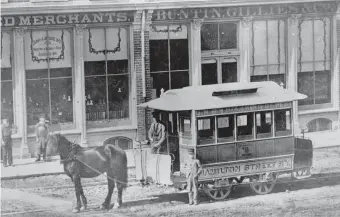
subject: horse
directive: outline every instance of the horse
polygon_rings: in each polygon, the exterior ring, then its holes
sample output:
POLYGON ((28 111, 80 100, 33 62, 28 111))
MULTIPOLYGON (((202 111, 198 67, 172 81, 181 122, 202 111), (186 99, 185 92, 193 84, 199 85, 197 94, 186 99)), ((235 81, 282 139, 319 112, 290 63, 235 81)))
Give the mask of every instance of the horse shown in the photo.
POLYGON ((114 204, 114 208, 119 208, 122 204, 122 192, 127 186, 128 177, 127 158, 125 151, 116 145, 108 144, 101 146, 90 148, 84 148, 77 144, 70 142, 62 134, 53 134, 48 137, 46 148, 46 154, 49 156, 59 153, 61 162, 64 167, 64 171, 71 179, 74 184, 77 203, 73 210, 76 213, 87 209, 87 200, 84 194, 81 182, 81 178, 94 178, 106 172, 108 184, 108 192, 105 200, 100 207, 100 209, 109 209, 112 196, 115 185, 117 185, 118 193, 117 204, 114 204))

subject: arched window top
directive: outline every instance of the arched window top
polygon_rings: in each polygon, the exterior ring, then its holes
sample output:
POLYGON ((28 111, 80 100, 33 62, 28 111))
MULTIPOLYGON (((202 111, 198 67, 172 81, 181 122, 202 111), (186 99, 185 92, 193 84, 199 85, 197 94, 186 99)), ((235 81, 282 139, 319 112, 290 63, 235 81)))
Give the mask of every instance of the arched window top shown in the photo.
POLYGON ((333 129, 332 128, 332 121, 326 118, 318 118, 311 121, 307 124, 308 131, 311 132, 324 131, 333 129))
POLYGON ((128 138, 129 137, 118 136, 116 137, 112 137, 104 141, 103 145, 104 145, 108 144, 117 145, 124 150, 131 149, 133 148, 133 143, 132 139, 128 138))

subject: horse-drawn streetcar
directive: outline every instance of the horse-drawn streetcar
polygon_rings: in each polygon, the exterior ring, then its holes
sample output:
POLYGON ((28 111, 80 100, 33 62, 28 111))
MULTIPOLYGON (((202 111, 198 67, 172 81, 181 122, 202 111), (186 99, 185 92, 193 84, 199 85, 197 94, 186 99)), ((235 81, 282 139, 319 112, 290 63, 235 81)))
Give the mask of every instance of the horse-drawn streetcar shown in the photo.
POLYGON ((150 154, 145 150, 141 149, 135 153, 137 178, 151 178, 160 183, 167 184, 172 183, 176 187, 180 188, 185 186, 185 172, 183 164, 188 155, 188 148, 193 148, 197 159, 201 162, 203 169, 198 180, 201 187, 213 200, 224 200, 230 193, 233 186, 243 183, 248 183, 253 191, 259 194, 266 194, 272 191, 279 175, 290 173, 296 178, 304 177, 310 175, 310 169, 312 165, 313 149, 311 140, 294 137, 294 131, 293 116, 295 112, 293 102, 307 97, 291 90, 284 89, 273 82, 255 82, 253 83, 234 83, 187 87, 180 89, 166 91, 161 97, 140 105, 142 107, 158 110, 161 114, 161 121, 166 125, 166 153, 158 154, 150 154))

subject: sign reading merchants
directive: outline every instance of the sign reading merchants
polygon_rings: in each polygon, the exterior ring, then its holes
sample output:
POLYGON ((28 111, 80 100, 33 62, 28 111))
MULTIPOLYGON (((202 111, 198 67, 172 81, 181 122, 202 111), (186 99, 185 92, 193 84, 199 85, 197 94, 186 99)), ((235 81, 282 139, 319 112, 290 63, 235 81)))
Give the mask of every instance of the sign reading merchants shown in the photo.
POLYGON ((321 13, 335 13, 337 10, 337 2, 313 2, 311 3, 280 4, 270 5, 264 5, 244 6, 238 7, 234 6, 230 7, 197 8, 173 9, 168 9, 155 10, 152 17, 152 21, 174 20, 197 19, 220 19, 232 17, 257 16, 268 16, 277 15, 298 14, 321 13))
POLYGON ((82 24, 105 23, 110 23, 129 22, 133 22, 134 18, 133 17, 133 11, 129 12, 114 12, 92 13, 81 13, 63 14, 33 15, 5 16, 1 16, 1 26, 5 27, 28 26, 56 25, 75 24, 82 24))
POLYGON ((227 177, 234 176, 250 174, 275 171, 279 171, 288 170, 292 169, 293 164, 292 157, 285 157, 283 158, 279 158, 267 160, 247 162, 243 163, 239 163, 227 164, 219 166, 208 166, 202 170, 202 172, 199 177, 199 179, 210 179, 227 177))

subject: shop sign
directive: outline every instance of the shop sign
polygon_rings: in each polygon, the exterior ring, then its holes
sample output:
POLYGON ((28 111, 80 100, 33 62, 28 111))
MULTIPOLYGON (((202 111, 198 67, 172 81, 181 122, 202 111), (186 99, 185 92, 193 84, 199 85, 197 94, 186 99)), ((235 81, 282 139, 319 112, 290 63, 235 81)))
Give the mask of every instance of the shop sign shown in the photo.
POLYGON ((226 164, 219 166, 211 166, 213 167, 208 166, 203 169, 198 179, 211 179, 227 177, 231 176, 235 176, 251 174, 270 172, 289 170, 293 168, 293 162, 292 157, 285 157, 283 158, 279 158, 267 160, 263 160, 248 162, 240 163, 226 164))
POLYGON ((225 7, 203 8, 194 8, 162 10, 154 10, 152 18, 153 21, 174 20, 197 19, 220 19, 232 17, 259 16, 284 15, 293 14, 326 13, 330 12, 334 14, 337 10, 337 2, 315 2, 311 3, 303 3, 287 4, 265 5, 257 6, 225 7))
POLYGON ((85 24, 108 23, 114 23, 129 22, 133 22, 134 18, 133 12, 105 12, 101 13, 80 13, 64 14, 32 15, 7 16, 1 16, 1 26, 6 27, 29 26, 56 25, 77 24, 85 24))
POLYGON ((32 57, 33 61, 47 61, 47 59, 53 60, 54 59, 63 59, 64 57, 64 51, 65 47, 63 37, 64 33, 62 30, 62 34, 61 37, 48 36, 37 38, 31 38, 32 41, 31 46, 32 57))

